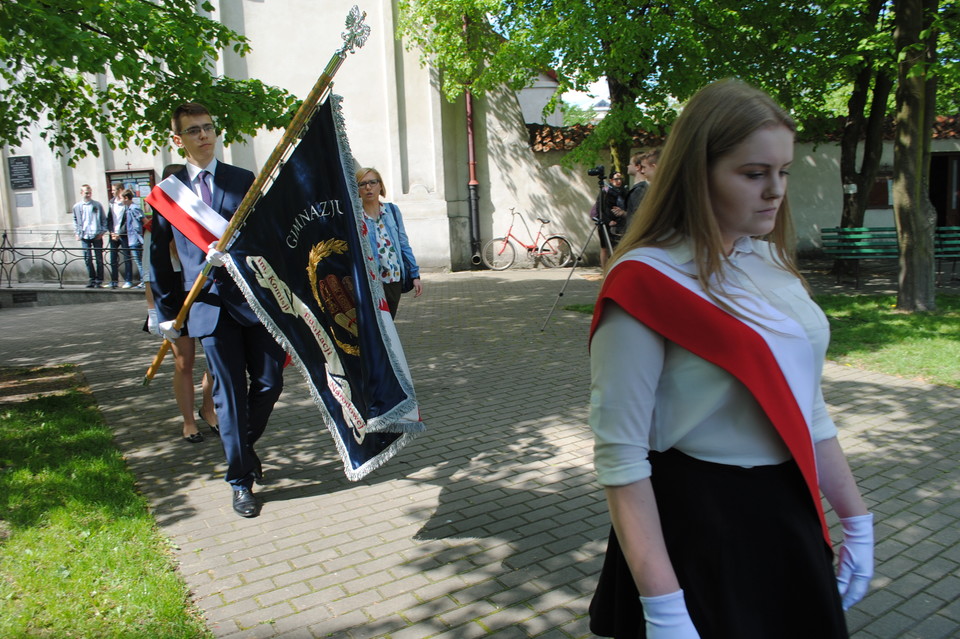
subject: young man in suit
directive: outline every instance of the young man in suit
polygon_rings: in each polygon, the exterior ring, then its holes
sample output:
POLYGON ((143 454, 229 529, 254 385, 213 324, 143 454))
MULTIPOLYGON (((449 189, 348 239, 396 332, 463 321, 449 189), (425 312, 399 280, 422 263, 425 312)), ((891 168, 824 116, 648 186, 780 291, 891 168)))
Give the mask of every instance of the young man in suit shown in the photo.
MULTIPOLYGON (((262 465, 253 447, 264 431, 274 405, 282 392, 284 352, 261 323, 225 269, 219 266, 213 269, 200 294, 190 310, 185 327, 191 336, 201 340, 214 382, 213 394, 222 443, 228 465, 225 478, 233 490, 233 508, 242 517, 255 517, 259 512, 259 505, 253 493, 253 481, 262 482, 262 465)), ((183 150, 187 163, 175 176, 225 219, 231 218, 255 179, 252 172, 216 160, 215 153, 218 133, 210 114, 201 104, 188 103, 176 108, 171 121, 174 144, 183 150)), ((154 217, 151 244, 152 290, 157 310, 160 329, 166 338, 173 340, 181 333, 173 329, 173 322, 180 309, 179 303, 203 269, 210 251, 215 266, 217 251, 198 248, 158 212, 154 217), (175 243, 183 274, 172 269, 170 241, 175 243)))

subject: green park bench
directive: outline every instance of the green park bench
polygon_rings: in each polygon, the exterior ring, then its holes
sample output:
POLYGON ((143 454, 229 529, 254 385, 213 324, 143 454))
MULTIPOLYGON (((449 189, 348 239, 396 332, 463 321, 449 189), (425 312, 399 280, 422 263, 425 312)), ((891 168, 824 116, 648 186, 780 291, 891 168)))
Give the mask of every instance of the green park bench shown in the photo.
POLYGON ((935 237, 935 255, 937 262, 937 283, 940 284, 940 277, 944 270, 944 262, 952 261, 952 269, 951 278, 955 277, 957 262, 960 257, 960 226, 953 226, 951 227, 937 227, 935 237))
MULTIPOLYGON (((835 227, 821 229, 822 247, 826 255, 838 260, 853 260, 856 283, 856 288, 860 288, 860 261, 867 259, 899 259, 899 246, 896 227, 851 227, 847 228, 835 227)), ((837 269, 837 284, 840 284, 841 269, 837 269)))
MULTIPOLYGON (((868 259, 898 259, 900 254, 896 227, 834 227, 821 229, 822 247, 826 255, 838 260, 854 260, 855 287, 860 287, 860 261, 868 259)), ((935 258, 937 262, 937 280, 939 284, 945 261, 952 261, 954 273, 956 269, 956 263, 960 256, 960 227, 937 227, 935 234, 935 258)), ((840 283, 841 272, 837 268, 837 283, 840 283)))

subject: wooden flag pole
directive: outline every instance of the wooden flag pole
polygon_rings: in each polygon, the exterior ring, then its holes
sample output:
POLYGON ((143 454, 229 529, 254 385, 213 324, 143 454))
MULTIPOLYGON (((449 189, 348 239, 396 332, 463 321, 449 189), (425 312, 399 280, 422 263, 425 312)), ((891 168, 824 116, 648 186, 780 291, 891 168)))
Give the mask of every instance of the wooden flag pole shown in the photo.
MULTIPOLYGON (((327 97, 333 78, 348 54, 364 45, 370 32, 370 26, 362 24, 367 14, 354 5, 345 22, 347 30, 341 34, 345 44, 334 53, 308 95, 299 108, 251 187, 247 192, 216 245, 217 251, 225 251, 235 233, 245 221, 288 152, 294 145, 317 108, 327 97)), ((211 265, 207 262, 195 281, 174 321, 174 328, 179 331, 186 321, 191 306, 199 295, 212 269, 211 265)), ((154 376, 171 346, 170 341, 165 339, 144 377, 143 386, 147 385, 154 376)))

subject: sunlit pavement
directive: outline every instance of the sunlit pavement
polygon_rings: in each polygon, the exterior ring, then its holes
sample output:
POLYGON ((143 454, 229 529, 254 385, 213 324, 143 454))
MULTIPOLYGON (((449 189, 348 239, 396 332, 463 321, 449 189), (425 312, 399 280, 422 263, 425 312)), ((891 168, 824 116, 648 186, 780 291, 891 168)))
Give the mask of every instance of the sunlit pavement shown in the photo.
MULTIPOLYGON (((425 273, 423 298, 403 297, 397 324, 428 430, 385 466, 356 484, 346 480, 331 440, 297 371, 287 370, 285 391, 258 449, 270 482, 256 490, 265 503, 259 518, 243 520, 232 512, 219 442, 211 437, 196 446, 183 441, 171 386, 172 360, 147 388, 140 383, 160 341, 140 330, 146 313, 139 295, 124 295, 106 303, 0 309, 0 350, 4 365, 79 364, 164 533, 172 539, 180 569, 212 631, 219 637, 331 637, 403 639, 493 637, 590 637, 585 613, 601 563, 608 523, 602 492, 593 480, 591 436, 586 425, 589 375, 586 344, 589 316, 562 309, 566 304, 591 303, 600 287, 596 269, 558 270, 529 269, 502 273, 425 273)), ((871 593, 847 615, 855 639, 958 637, 960 630, 960 394, 955 390, 827 363, 824 388, 854 470, 877 521, 877 569, 871 593)), ((830 278, 819 277, 813 285, 835 289, 830 278)))

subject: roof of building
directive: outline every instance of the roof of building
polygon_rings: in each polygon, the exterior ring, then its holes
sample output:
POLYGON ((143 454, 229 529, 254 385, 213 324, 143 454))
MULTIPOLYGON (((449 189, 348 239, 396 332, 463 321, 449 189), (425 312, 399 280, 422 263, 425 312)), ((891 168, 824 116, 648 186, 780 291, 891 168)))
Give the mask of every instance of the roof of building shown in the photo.
MULTIPOLYGON (((535 152, 568 151, 576 147, 592 132, 594 125, 584 124, 562 127, 539 124, 527 124, 530 146, 535 152)), ((933 128, 933 139, 960 139, 960 114, 949 116, 936 116, 933 128)), ((641 148, 661 146, 666 136, 639 130, 633 132, 633 146, 641 148)), ((834 131, 823 136, 827 141, 839 141, 842 130, 842 118, 837 118, 837 127, 834 131)), ((884 131, 884 139, 893 140, 895 125, 892 117, 885 122, 884 131)))
MULTIPOLYGON (((528 123, 529 142, 533 150, 539 152, 545 152, 561 150, 571 150, 581 143, 593 130, 594 124, 580 124, 562 127, 528 123)), ((637 147, 651 147, 663 145, 666 136, 639 130, 633 133, 633 144, 637 147)))

